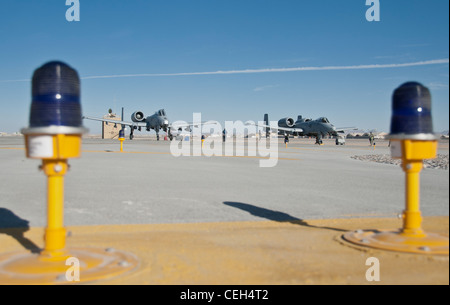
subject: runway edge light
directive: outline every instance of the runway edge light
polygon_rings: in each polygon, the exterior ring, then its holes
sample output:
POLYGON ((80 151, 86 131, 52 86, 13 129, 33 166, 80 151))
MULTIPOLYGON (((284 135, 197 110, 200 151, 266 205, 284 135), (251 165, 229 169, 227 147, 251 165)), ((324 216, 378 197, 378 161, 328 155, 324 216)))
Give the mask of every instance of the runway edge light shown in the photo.
POLYGON ((120 152, 123 152, 123 143, 125 140, 125 136, 124 131, 122 128, 119 132, 119 138, 118 138, 120 142, 120 152))
POLYGON ((21 131, 25 135, 26 153, 28 158, 47 160, 65 160, 69 158, 76 158, 80 157, 81 145, 81 138, 82 134, 86 133, 87 129, 82 126, 80 95, 80 80, 77 71, 73 69, 63 62, 52 61, 35 70, 32 79, 32 101, 30 109, 29 126, 21 131))
POLYGON ((81 147, 81 135, 87 131, 82 125, 80 95, 80 81, 77 71, 62 62, 52 61, 35 70, 32 79, 32 100, 29 119, 29 128, 21 130, 25 136, 26 152, 28 158, 42 159, 42 168, 48 179, 48 212, 47 227, 45 233, 45 247, 42 255, 50 257, 57 257, 61 256, 65 247, 65 238, 66 232, 63 225, 64 179, 68 167, 67 159, 80 157, 81 147))
POLYGON ((449 238, 441 235, 425 232, 422 228, 422 218, 420 210, 420 172, 423 167, 423 160, 436 158, 438 138, 433 132, 433 128, 431 112, 431 95, 429 89, 416 82, 407 82, 395 90, 392 97, 392 106, 391 129, 388 137, 391 142, 391 154, 392 158, 402 159, 402 168, 405 173, 405 209, 402 216, 403 220, 403 228, 397 231, 359 230, 343 234, 343 240, 362 246, 394 251, 438 255, 449 255, 449 238))
POLYGON ((68 168, 68 159, 81 157, 81 142, 82 134, 88 131, 82 125, 82 119, 80 97, 80 79, 76 70, 62 62, 54 61, 47 63, 35 70, 32 79, 32 100, 29 121, 29 127, 21 130, 25 137, 26 152, 27 158, 42 159, 42 168, 47 178, 47 225, 44 236, 44 248, 39 254, 29 253, 16 253, 0 255, 0 284, 49 284, 68 283, 66 259, 75 257, 80 263, 80 278, 75 282, 84 282, 107 278, 117 275, 135 268, 139 262, 134 256, 124 252, 92 248, 66 249, 66 230, 64 226, 64 177, 68 168))

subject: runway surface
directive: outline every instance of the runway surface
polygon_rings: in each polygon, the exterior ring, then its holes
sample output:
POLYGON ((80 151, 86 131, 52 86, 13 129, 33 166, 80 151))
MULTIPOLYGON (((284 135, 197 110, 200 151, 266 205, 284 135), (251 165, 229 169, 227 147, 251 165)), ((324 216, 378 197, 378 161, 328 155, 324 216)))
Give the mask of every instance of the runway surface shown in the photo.
MULTIPOLYGON (((354 160, 350 156, 368 154, 390 154, 386 143, 379 143, 375 149, 370 147, 367 140, 347 140, 347 146, 335 146, 331 140, 320 146, 313 145, 311 140, 292 140, 287 149, 280 142, 278 164, 273 168, 260 168, 258 157, 172 157, 169 142, 144 140, 125 141, 123 154, 119 153, 119 140, 84 139, 81 158, 69 160, 71 167, 65 179, 65 225, 88 225, 213 222, 260 220, 267 220, 263 212, 279 212, 278 217, 286 219, 315 219, 361 217, 394 217, 404 209, 404 174, 399 166, 354 160)), ((0 138, 2 181, 0 186, 1 206, 12 211, 21 218, 26 219, 30 226, 46 226, 46 180, 44 174, 37 169, 41 161, 26 158, 22 138, 0 138)), ((449 172, 444 170, 425 169, 421 174, 421 208, 424 216, 449 216, 449 172)), ((448 146, 441 151, 448 154, 448 146)))
MULTIPOLYGON (((229 257, 231 266, 238 266, 235 274, 229 264, 220 265, 213 259, 214 268, 227 268, 227 276, 221 281, 210 276, 207 266, 200 267, 201 260, 193 259, 197 250, 191 252, 189 243, 178 245, 187 256, 177 258, 170 254, 168 259, 172 265, 179 266, 165 275, 162 269, 158 278, 146 273, 144 267, 139 276, 117 279, 114 283, 257 284, 366 283, 364 275, 355 270, 345 276, 326 270, 330 265, 313 261, 328 250, 344 259, 342 267, 364 253, 339 244, 334 238, 346 230, 361 228, 368 224, 399 228, 402 222, 396 217, 404 208, 404 174, 400 166, 355 160, 350 156, 372 154, 390 154, 386 141, 378 141, 375 148, 368 146, 368 140, 347 140, 346 146, 335 146, 333 140, 325 140, 325 145, 317 147, 311 139, 292 139, 287 148, 280 140, 278 147, 278 161, 276 166, 265 168, 259 166, 262 156, 188 156, 174 157, 170 151, 170 142, 145 139, 127 140, 124 144, 124 153, 119 152, 119 140, 83 139, 82 158, 69 160, 71 167, 65 179, 65 225, 71 230, 84 236, 84 243, 106 246, 106 240, 140 254, 154 248, 152 259, 142 254, 143 264, 157 264, 155 255, 162 255, 174 245, 163 250, 165 242, 158 239, 149 244, 129 245, 145 232, 159 231, 159 237, 176 243, 194 236, 195 244, 208 253, 215 255, 222 250, 234 253, 229 257), (302 252, 303 258, 311 263, 307 276, 301 274, 301 261, 292 262, 292 269, 286 274, 271 278, 272 270, 267 274, 254 272, 262 266, 281 263, 280 268, 286 273, 290 268, 288 263, 296 251, 302 252), (236 265, 232 262, 252 262, 251 257, 239 258, 245 249, 254 251, 256 265, 236 265), (205 238, 213 240, 209 248, 205 238), (295 243, 307 243, 301 246, 291 244, 290 240, 295 243)), ((0 188, 0 242, 6 251, 29 250, 24 242, 7 233, 10 228, 27 228, 31 243, 41 247, 42 242, 38 237, 46 222, 46 176, 37 169, 41 161, 26 159, 22 137, 0 137, 0 165, 2 170, 0 188)), ((421 174, 421 210, 425 218, 425 224, 448 237, 449 193, 449 170, 424 169, 421 174)), ((406 255, 407 260, 425 264, 421 270, 431 276, 405 276, 401 271, 394 269, 384 283, 448 283, 448 257, 431 262, 426 257, 406 255)), ((398 256, 377 250, 378 255, 386 257, 386 265, 395 266, 398 256)), ((448 141, 440 143, 439 153, 448 154, 448 141)), ((75 244, 83 244, 77 235, 73 240, 75 244)), ((362 261, 357 270, 366 268, 362 261)), ((245 145, 241 140, 235 145, 245 145)))

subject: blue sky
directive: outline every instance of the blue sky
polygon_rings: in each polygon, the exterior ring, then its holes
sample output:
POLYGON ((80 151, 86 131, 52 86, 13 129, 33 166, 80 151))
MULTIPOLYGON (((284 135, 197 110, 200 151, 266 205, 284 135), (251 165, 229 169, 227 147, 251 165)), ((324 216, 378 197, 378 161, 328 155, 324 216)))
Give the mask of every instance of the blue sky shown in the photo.
MULTIPOLYGON (((161 108, 165 108, 170 120, 192 121, 192 112, 201 112, 204 120, 233 121, 262 120, 264 113, 268 113, 271 120, 300 115, 313 118, 325 116, 338 127, 355 126, 365 130, 389 131, 391 112, 391 96, 394 89, 406 81, 417 81, 429 87, 432 93, 434 130, 438 132, 449 129, 449 2, 445 0, 380 0, 380 22, 368 22, 365 17, 366 9, 365 0, 183 0, 80 0, 80 22, 67 22, 65 0, 1 0, 0 7, 0 131, 15 132, 27 126, 31 99, 29 79, 36 68, 51 60, 62 60, 76 69, 82 79, 82 99, 83 115, 102 116, 111 108, 118 113, 123 105, 127 119, 135 109, 150 114, 161 108), (327 69, 331 67, 352 67, 352 69, 327 69), (239 71, 222 74, 216 71, 239 71), (241 73, 247 69, 253 73, 241 73)), ((84 121, 92 133, 100 133, 100 123, 84 121)))

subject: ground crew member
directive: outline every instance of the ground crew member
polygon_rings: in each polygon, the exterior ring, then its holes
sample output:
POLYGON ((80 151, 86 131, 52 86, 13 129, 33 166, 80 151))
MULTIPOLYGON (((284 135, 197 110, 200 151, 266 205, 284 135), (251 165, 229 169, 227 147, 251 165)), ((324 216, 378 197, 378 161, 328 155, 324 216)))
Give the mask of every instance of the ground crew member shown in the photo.
POLYGON ((372 132, 371 132, 369 136, 370 146, 373 146, 374 140, 374 136, 372 132))
POLYGON ((287 134, 285 134, 285 139, 284 140, 285 144, 289 143, 289 135, 287 134))

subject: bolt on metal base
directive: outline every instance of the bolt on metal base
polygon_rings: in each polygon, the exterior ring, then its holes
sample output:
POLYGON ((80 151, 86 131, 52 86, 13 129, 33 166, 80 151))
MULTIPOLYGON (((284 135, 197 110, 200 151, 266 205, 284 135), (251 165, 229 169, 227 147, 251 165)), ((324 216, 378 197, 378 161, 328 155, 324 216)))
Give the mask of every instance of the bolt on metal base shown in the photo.
POLYGON ((78 284, 101 280, 109 279, 131 271, 138 267, 139 261, 134 255, 117 250, 111 251, 111 248, 106 249, 86 248, 79 248, 75 249, 68 249, 64 255, 57 257, 47 257, 41 254, 19 253, 11 253, 0 256, 0 284, 14 285, 17 284, 34 285, 71 284, 78 284), (66 263, 67 258, 76 258, 79 262, 79 279, 74 279, 70 276, 73 265, 66 263))
POLYGON ((402 230, 396 231, 364 230, 356 230, 345 234, 341 237, 344 241, 361 246, 366 247, 392 251, 410 253, 436 255, 449 255, 449 238, 436 234, 431 233, 431 234, 424 233, 419 235, 415 234, 405 234, 402 230))

